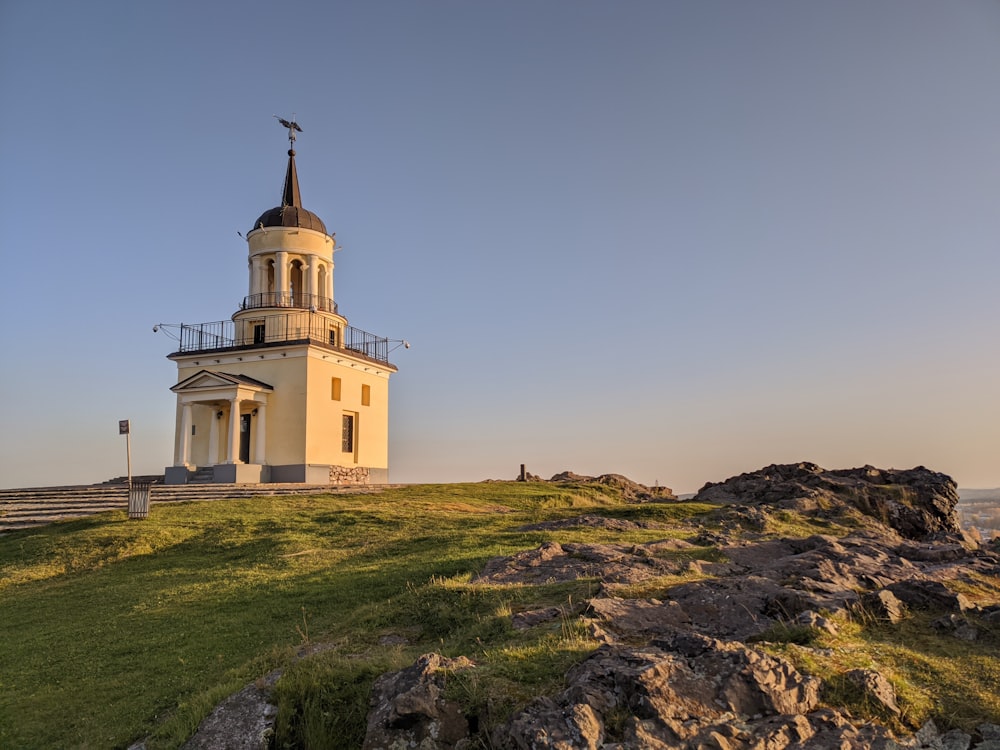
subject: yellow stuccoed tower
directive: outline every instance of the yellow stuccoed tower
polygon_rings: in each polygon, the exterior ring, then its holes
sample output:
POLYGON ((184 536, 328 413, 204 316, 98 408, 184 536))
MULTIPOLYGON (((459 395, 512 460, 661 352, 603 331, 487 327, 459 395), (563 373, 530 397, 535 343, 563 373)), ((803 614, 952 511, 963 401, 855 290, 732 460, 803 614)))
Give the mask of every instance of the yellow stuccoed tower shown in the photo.
MULTIPOLYGON (((177 398, 174 463, 164 471, 166 484, 197 482, 245 483, 284 482, 319 484, 364 484, 388 482, 388 377, 398 369, 387 360, 391 342, 350 326, 334 300, 334 236, 319 217, 302 207, 295 161, 296 151, 290 147, 281 205, 261 214, 246 237, 249 253, 249 289, 238 311, 227 321, 179 326, 179 349, 168 357, 178 365, 178 383, 171 388, 177 398)), ((300 128, 295 122, 281 121, 288 129, 291 147, 300 128)))

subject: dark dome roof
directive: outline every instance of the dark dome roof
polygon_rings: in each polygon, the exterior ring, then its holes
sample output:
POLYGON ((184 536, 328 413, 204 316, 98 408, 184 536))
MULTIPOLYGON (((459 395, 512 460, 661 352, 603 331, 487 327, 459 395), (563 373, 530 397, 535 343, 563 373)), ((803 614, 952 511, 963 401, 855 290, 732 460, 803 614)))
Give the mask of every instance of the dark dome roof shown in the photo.
POLYGON ((253 229, 264 227, 299 227, 327 233, 324 222, 314 213, 301 207, 285 205, 266 210, 254 223, 253 229))
POLYGON ((289 160, 284 185, 281 205, 263 212, 254 223, 251 231, 265 227, 298 227, 327 233, 324 222, 314 213, 302 207, 294 157, 296 152, 290 148, 288 152, 289 160))

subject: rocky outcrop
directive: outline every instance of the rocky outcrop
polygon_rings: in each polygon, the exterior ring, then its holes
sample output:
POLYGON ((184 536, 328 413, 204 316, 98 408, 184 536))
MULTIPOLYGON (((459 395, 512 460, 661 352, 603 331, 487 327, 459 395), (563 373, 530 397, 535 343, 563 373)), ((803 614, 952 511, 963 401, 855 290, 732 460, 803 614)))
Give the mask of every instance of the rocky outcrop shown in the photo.
MULTIPOLYGON (((871 468, 827 471, 809 463, 770 467, 703 488, 695 500, 726 504, 716 524, 692 528, 689 538, 634 544, 545 543, 535 549, 488 561, 474 583, 525 585, 587 579, 599 581, 599 594, 571 610, 549 607, 511 614, 512 626, 521 630, 579 615, 602 646, 567 673, 565 690, 533 700, 483 737, 459 736, 465 719, 441 698, 438 663, 429 654, 408 670, 380 678, 372 705, 366 749, 388 747, 543 749, 779 750, 884 748, 1000 750, 1000 727, 985 723, 974 734, 954 730, 941 734, 931 722, 909 737, 899 739, 880 721, 861 721, 843 709, 820 703, 821 682, 753 644, 795 631, 836 634, 846 621, 897 623, 916 610, 935 611, 934 629, 963 640, 980 637, 974 623, 1000 621, 1000 605, 980 609, 949 582, 1000 575, 1000 546, 979 548, 961 536, 954 510, 957 496, 950 478, 919 467, 905 472, 871 468), (866 516, 863 526, 842 536, 814 535, 802 538, 768 538, 763 532, 782 508, 812 514, 866 516), (634 597, 635 586, 657 591, 657 596, 634 597), (444 726, 442 715, 455 718, 448 731, 431 728, 444 726)), ((848 670, 834 679, 889 722, 901 721, 904 713, 892 683, 874 668, 848 670)), ((591 515, 523 527, 519 530, 600 529, 623 532, 640 528, 634 522, 591 515)), ((552 481, 582 481, 567 472, 552 481)))
POLYGON ((758 471, 742 474, 719 483, 707 483, 695 496, 694 501, 729 504, 768 505, 810 512, 833 511, 845 506, 852 507, 892 528, 907 539, 923 539, 936 534, 962 534, 956 509, 958 501, 957 487, 949 476, 920 467, 908 470, 880 469, 869 466, 854 469, 826 470, 812 463, 805 462, 797 464, 772 465, 758 471))
POLYGON ((766 748, 774 750, 796 747, 866 748, 884 745, 891 735, 880 726, 854 727, 845 715, 828 709, 817 710, 820 681, 801 674, 785 661, 738 643, 726 642, 686 632, 644 647, 604 646, 567 674, 568 687, 554 697, 537 699, 493 732, 492 746, 519 750, 596 748, 766 748))
POLYGON ((863 608, 876 618, 897 623, 908 608, 962 613, 974 607, 964 595, 952 592, 941 582, 974 573, 997 575, 1000 557, 990 551, 965 552, 960 559, 911 560, 904 556, 911 548, 890 530, 864 529, 839 538, 819 535, 754 542, 733 542, 716 550, 724 562, 695 561, 690 553, 700 548, 682 540, 667 540, 643 544, 563 544, 548 542, 535 549, 489 561, 475 582, 499 584, 528 584, 594 578, 601 582, 601 597, 590 600, 588 614, 606 640, 665 635, 681 627, 717 637, 741 640, 757 636, 780 623, 787 623, 806 611, 849 614, 863 608), (677 583, 670 588, 668 600, 616 597, 617 588, 676 575, 712 576, 677 583))
POLYGON ((606 474, 595 477, 577 474, 571 471, 563 471, 552 476, 549 482, 585 484, 598 484, 617 489, 621 494, 622 499, 627 502, 655 502, 672 501, 677 499, 669 487, 661 486, 649 487, 636 482, 620 474, 606 474))

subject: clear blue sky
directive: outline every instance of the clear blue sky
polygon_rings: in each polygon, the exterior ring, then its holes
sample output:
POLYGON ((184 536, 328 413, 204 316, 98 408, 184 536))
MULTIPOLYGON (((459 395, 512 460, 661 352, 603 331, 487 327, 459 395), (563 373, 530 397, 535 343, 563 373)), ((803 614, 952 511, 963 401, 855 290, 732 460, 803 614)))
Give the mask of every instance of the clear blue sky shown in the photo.
POLYGON ((296 144, 303 201, 338 237, 336 300, 353 325, 413 344, 392 354, 400 370, 391 383, 391 479, 402 482, 513 478, 521 462, 537 474, 616 472, 683 491, 773 462, 813 461, 827 467, 923 465, 952 474, 965 487, 1000 486, 1000 4, 992 0, 533 1, 176 2, 6 0, 0 4, 0 213, 3 257, 0 487, 89 482, 125 473, 125 447, 116 420, 132 419, 134 471, 156 473, 172 461, 175 366, 165 358, 175 342, 151 331, 153 323, 226 320, 247 292, 246 246, 236 234, 279 201, 288 145, 272 114, 295 115, 305 130, 296 144))

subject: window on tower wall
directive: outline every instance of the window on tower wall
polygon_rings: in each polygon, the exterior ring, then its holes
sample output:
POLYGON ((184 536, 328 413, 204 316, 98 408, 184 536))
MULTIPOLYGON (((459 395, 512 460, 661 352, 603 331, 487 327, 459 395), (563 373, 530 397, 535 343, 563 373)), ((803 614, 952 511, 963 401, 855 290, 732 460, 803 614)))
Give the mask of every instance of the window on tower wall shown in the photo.
POLYGON ((330 345, 335 347, 338 346, 338 339, 337 330, 334 326, 329 329, 329 341, 330 345))
POLYGON ((255 321, 253 324, 253 344, 263 344, 265 341, 265 324, 261 321, 255 321))
POLYGON ((370 385, 362 385, 361 396, 361 402, 363 406, 370 406, 370 385))
POLYGON ((344 414, 342 425, 342 451, 346 453, 353 453, 354 449, 354 416, 349 414, 344 414))

